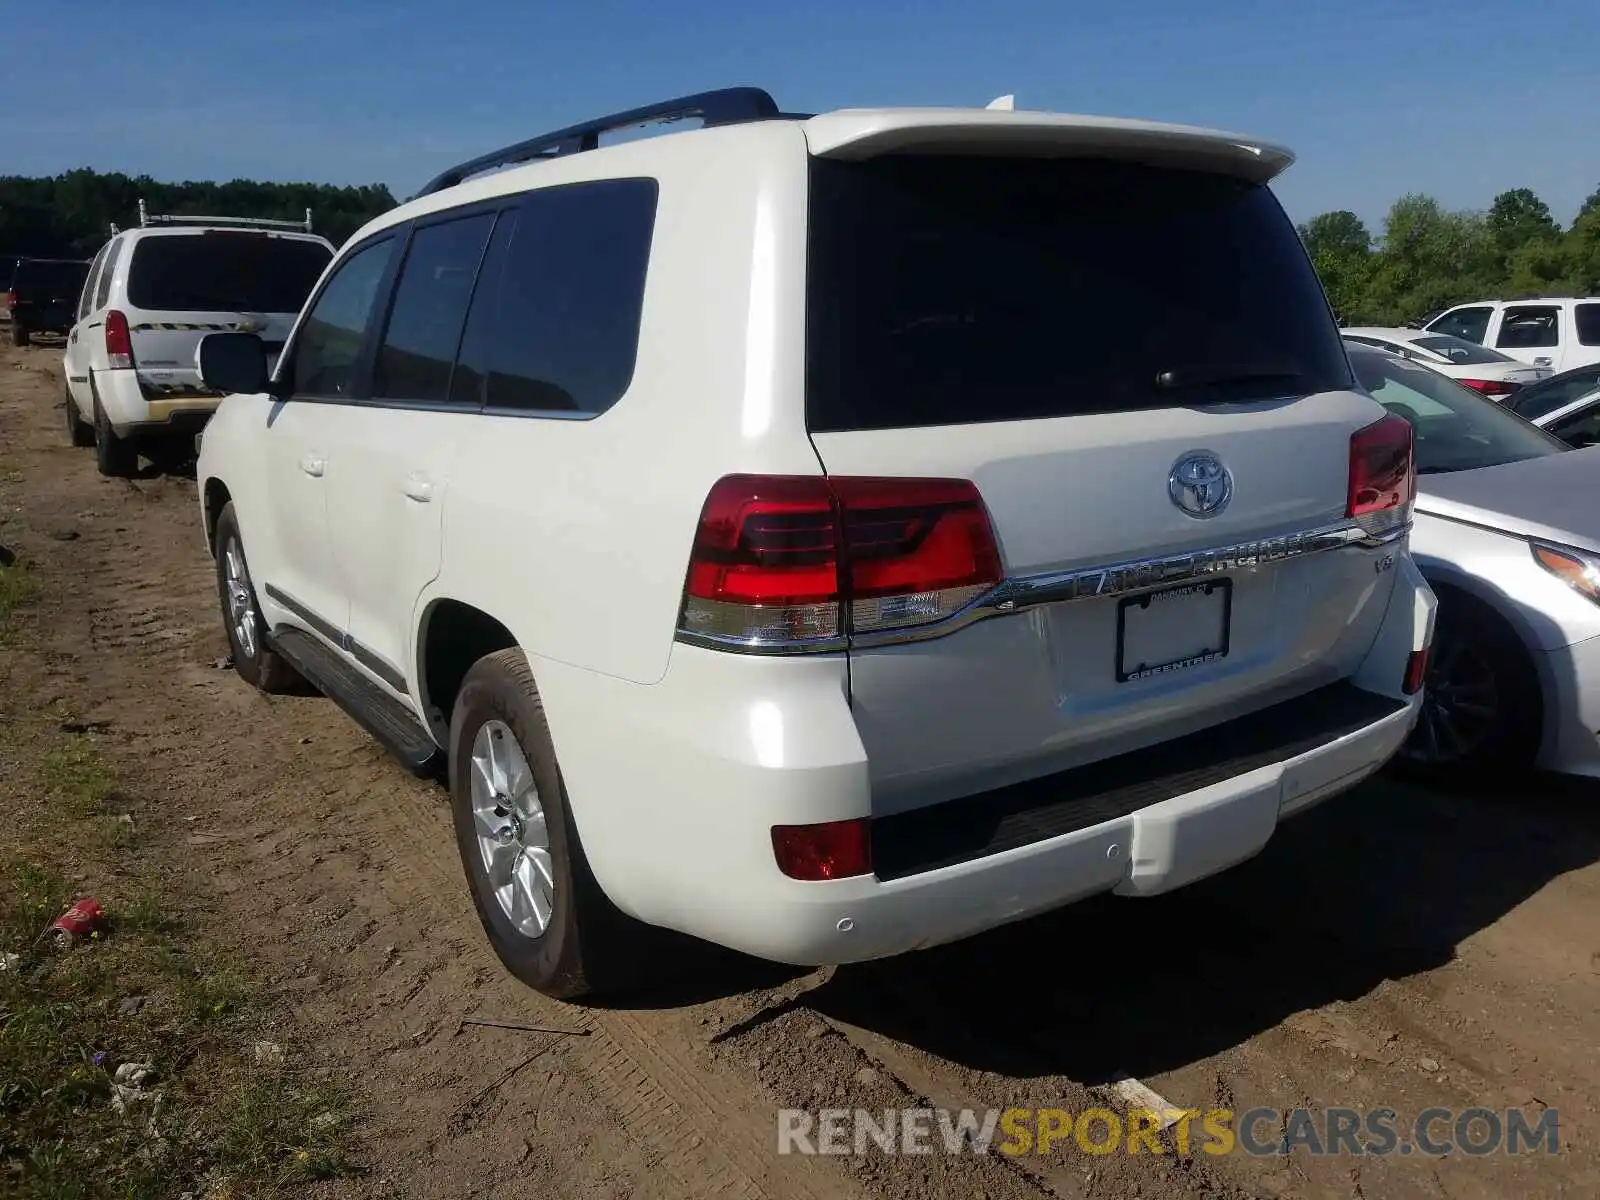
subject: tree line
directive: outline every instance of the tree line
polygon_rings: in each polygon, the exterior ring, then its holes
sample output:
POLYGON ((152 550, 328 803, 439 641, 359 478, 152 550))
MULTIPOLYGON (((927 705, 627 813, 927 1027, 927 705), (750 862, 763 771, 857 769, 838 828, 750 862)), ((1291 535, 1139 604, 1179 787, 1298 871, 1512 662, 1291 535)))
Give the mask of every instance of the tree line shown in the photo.
POLYGON ((313 231, 339 245, 370 219, 396 206, 396 199, 385 185, 344 186, 310 183, 275 183, 252 181, 163 183, 148 177, 79 169, 52 177, 0 176, 0 255, 90 259, 109 236, 112 222, 125 229, 138 225, 138 203, 142 198, 151 214, 199 215, 302 220, 308 207, 312 210, 313 231))
POLYGON ((1529 188, 1516 188, 1498 194, 1486 212, 1445 210, 1433 197, 1417 194, 1404 195, 1391 206, 1380 235, 1375 237, 1352 211, 1322 213, 1298 228, 1335 311, 1346 324, 1396 326, 1464 301, 1542 294, 1600 295, 1600 187, 1586 199, 1573 223, 1563 230, 1543 201, 1529 188))

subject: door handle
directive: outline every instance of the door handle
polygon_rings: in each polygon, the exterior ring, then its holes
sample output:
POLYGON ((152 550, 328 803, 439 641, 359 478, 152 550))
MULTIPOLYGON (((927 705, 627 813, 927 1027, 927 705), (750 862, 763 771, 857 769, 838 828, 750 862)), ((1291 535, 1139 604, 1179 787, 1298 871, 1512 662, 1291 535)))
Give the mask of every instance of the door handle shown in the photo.
POLYGON ((431 482, 424 476, 418 473, 412 473, 407 478, 403 488, 404 494, 411 499, 420 503, 426 503, 432 500, 433 494, 433 487, 431 482))
POLYGON ((324 474, 325 466, 325 461, 321 456, 309 455, 300 460, 301 469, 308 475, 315 477, 320 477, 324 474))

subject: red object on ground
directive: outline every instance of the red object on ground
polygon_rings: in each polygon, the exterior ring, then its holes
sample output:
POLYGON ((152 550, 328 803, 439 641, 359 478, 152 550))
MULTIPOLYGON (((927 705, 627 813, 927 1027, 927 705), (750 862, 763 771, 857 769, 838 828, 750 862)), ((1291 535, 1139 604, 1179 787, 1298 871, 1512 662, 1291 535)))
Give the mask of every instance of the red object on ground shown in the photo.
POLYGON ((50 931, 59 946, 66 948, 77 944, 101 926, 104 920, 104 912, 96 900, 92 898, 83 898, 74 903, 69 909, 51 924, 50 931))

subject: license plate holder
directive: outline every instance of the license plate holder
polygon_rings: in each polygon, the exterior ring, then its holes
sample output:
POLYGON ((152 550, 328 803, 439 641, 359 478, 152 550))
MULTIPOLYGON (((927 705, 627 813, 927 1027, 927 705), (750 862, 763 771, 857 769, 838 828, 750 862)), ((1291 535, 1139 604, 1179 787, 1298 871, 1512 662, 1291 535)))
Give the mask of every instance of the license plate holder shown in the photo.
POLYGON ((1233 580, 1225 578, 1174 586, 1122 599, 1118 604, 1116 640, 1116 679, 1119 684, 1187 670, 1226 658, 1230 648, 1233 580))

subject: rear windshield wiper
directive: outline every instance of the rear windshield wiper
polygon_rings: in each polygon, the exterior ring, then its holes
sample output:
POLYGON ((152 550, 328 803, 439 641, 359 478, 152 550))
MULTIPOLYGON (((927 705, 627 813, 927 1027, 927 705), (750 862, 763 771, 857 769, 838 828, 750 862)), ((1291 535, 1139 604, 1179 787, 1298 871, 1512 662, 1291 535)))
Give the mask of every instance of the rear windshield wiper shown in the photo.
POLYGON ((1244 366, 1212 365, 1162 371, 1155 377, 1156 387, 1167 390, 1237 383, 1282 382, 1292 384, 1304 383, 1307 377, 1301 372, 1244 366))

